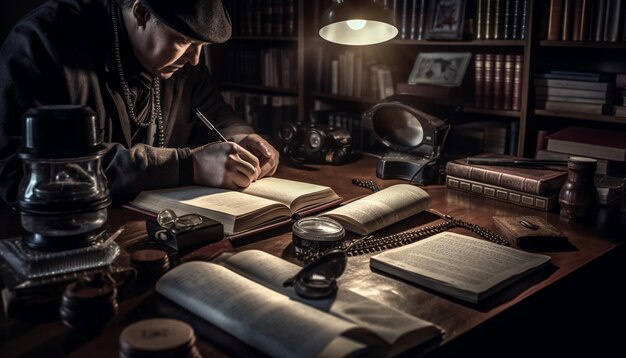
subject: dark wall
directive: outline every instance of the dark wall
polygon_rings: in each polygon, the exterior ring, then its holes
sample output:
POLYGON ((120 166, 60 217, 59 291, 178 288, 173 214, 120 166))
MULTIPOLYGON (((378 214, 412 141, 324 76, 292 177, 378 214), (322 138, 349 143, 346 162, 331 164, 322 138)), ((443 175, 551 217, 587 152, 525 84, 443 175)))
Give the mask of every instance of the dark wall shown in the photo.
POLYGON ((2 0, 0 3, 0 43, 3 43, 10 30, 17 21, 31 10, 44 3, 47 0, 2 0))

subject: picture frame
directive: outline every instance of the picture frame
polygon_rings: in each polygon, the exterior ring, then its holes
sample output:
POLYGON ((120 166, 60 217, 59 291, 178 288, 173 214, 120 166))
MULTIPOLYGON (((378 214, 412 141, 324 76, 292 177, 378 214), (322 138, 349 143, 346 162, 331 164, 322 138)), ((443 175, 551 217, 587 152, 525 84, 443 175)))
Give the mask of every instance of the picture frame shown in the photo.
POLYGON ((471 58, 471 52, 466 52, 454 53, 448 52, 446 53, 419 53, 415 61, 408 80, 408 84, 427 84, 445 86, 457 86, 461 85, 471 58))
POLYGON ((427 0, 427 16, 425 30, 425 39, 430 40, 436 40, 440 39, 447 40, 460 40, 463 36, 463 32, 466 2, 465 0, 427 0))

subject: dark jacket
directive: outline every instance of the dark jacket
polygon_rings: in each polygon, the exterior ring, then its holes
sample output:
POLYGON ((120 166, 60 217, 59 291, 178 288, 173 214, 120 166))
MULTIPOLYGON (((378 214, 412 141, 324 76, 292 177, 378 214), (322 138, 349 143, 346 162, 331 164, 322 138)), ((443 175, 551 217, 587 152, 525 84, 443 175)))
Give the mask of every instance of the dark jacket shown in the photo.
POLYGON ((109 6, 111 0, 52 0, 31 12, 14 27, 0 50, 0 195, 7 202, 14 201, 22 174, 22 164, 16 153, 21 144, 21 119, 25 111, 32 107, 47 104, 85 104, 95 111, 109 149, 103 159, 103 164, 114 203, 120 203, 131 199, 142 190, 190 184, 193 176, 190 149, 211 141, 207 129, 193 114, 193 108, 199 108, 227 138, 236 138, 254 131, 239 119, 218 91, 203 58, 198 66, 187 65, 175 73, 170 79, 161 81, 161 102, 165 132, 165 148, 158 148, 144 144, 132 144, 131 129, 114 61, 112 23, 109 6))

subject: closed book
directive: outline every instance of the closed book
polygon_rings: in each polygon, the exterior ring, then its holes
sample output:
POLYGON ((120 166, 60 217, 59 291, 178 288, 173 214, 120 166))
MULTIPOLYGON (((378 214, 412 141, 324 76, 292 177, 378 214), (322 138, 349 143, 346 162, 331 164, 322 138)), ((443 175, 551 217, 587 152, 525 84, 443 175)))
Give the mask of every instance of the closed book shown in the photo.
POLYGON ((484 61, 484 69, 483 73, 484 83, 484 108, 493 108, 493 102, 494 94, 493 90, 494 86, 494 54, 485 54, 484 61))
POLYGON ((475 54, 475 91, 474 95, 475 101, 475 108, 484 108, 484 54, 475 54))
POLYGON ((514 74, 514 55, 505 55, 504 66, 504 77, 503 100, 503 110, 512 110, 513 98, 514 74))
POLYGON ((613 110, 611 105, 604 104, 586 103, 572 102, 564 101, 566 102, 561 102, 546 100, 548 101, 536 101, 536 107, 540 109, 545 109, 547 110, 558 111, 580 113, 603 114, 608 114, 613 110))
MULTIPOLYGON (((596 174, 605 175, 609 175, 622 174, 626 173, 626 162, 622 162, 603 159, 595 158, 597 162, 596 174)), ((544 160, 567 160, 572 154, 568 153, 564 153, 542 149, 543 150, 538 150, 535 156, 535 159, 544 160)))
POLYGON ((531 194, 513 190, 498 186, 492 185, 457 177, 450 175, 446 175, 446 184, 447 188, 485 197, 522 206, 544 211, 549 211, 557 207, 559 192, 555 192, 546 196, 531 194))
POLYGON ((573 126, 554 133, 548 136, 548 144, 547 149, 553 151, 569 153, 574 155, 620 161, 626 161, 626 131, 610 130, 587 127, 581 127, 573 126))
MULTIPOLYGON (((558 191, 565 182, 567 176, 565 171, 551 168, 541 168, 487 165, 469 164, 467 158, 463 158, 450 161, 446 164, 446 174, 486 184, 489 184, 525 193, 540 195, 544 195, 558 191)), ((513 157, 490 153, 477 156, 479 157, 494 158, 515 158, 513 157)))
POLYGON ((537 75, 536 77, 558 79, 573 80, 593 82, 609 82, 614 80, 614 75, 612 75, 607 73, 593 72, 567 71, 558 71, 554 70, 556 71, 551 71, 537 75))
POLYGON ((557 102, 569 102, 580 103, 601 104, 605 104, 607 99, 581 98, 577 97, 559 96, 550 95, 542 94, 536 94, 535 97, 536 102, 550 101, 557 102))
POLYGON ((611 0, 597 0, 594 7, 594 11, 593 15, 594 25, 591 40, 597 42, 602 42, 604 38, 605 18, 606 14, 607 2, 611 0))
POLYGON ((520 24, 518 30, 514 33, 516 33, 516 39, 524 40, 526 37, 526 32, 528 12, 528 1, 530 0, 520 0, 521 2, 521 6, 519 22, 520 24))
POLYGON ((562 79, 540 78, 535 78, 532 83, 537 86, 541 86, 559 88, 582 89, 596 91, 607 91, 610 87, 610 82, 591 82, 587 81, 567 80, 562 79))
POLYGON ((502 39, 501 22, 501 0, 493 0, 494 2, 493 7, 494 5, 493 22, 493 39, 497 40, 502 39))
POLYGON ((504 54, 496 54, 494 57, 494 65, 493 103, 493 109, 502 109, 502 104, 504 88, 504 54))
POLYGON ((523 61, 524 60, 523 55, 515 55, 514 69, 513 76, 513 89, 512 110, 519 111, 521 107, 522 85, 523 61))
POLYGON ((480 40, 484 39, 484 14, 485 16, 484 9, 486 2, 486 0, 477 0, 476 11, 476 28, 475 32, 476 36, 474 37, 478 40, 480 40))
POLYGON ((563 17, 563 10, 564 6, 563 1, 565 0, 551 0, 549 10, 548 35, 547 40, 560 40, 561 36, 562 25, 563 17))
POLYGON ((566 41, 572 40, 572 32, 574 20, 574 0, 563 0, 563 13, 561 35, 561 40, 566 41))
POLYGON ((560 96, 571 97, 587 98, 600 99, 604 99, 608 101, 612 99, 608 91, 596 91, 581 89, 560 88, 540 86, 536 86, 535 91, 536 94, 560 96))
POLYGON ((484 27, 484 38, 485 40, 489 40, 493 39, 492 20, 493 4, 494 0, 482 0, 485 2, 484 9, 484 15, 483 19, 484 27))

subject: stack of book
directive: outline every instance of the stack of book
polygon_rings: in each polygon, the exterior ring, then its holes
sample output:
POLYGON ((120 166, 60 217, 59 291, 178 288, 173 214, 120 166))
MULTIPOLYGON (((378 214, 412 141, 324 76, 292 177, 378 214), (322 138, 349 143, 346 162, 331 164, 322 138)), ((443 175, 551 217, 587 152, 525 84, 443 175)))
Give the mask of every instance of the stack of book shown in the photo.
MULTIPOLYGON (((558 204, 558 196, 561 188, 568 177, 564 167, 540 168, 470 164, 466 158, 450 161, 446 165, 446 186, 451 189, 465 192, 540 210, 547 211, 554 209, 558 204)), ((489 153, 477 156, 479 157, 515 159, 512 157, 489 153)))
POLYGON ((614 80, 612 75, 601 73, 580 72, 568 71, 551 71, 549 72, 540 74, 535 78, 533 82, 535 86, 535 101, 536 107, 541 109, 582 113, 603 114, 611 114, 614 94, 614 80))
POLYGON ((570 127, 547 136, 547 149, 538 152, 536 156, 539 159, 565 159, 570 156, 583 156, 597 159, 598 163, 595 180, 596 185, 600 199, 600 204, 607 204, 622 196, 624 191, 624 177, 626 177, 626 131, 607 130, 587 127, 570 127))

